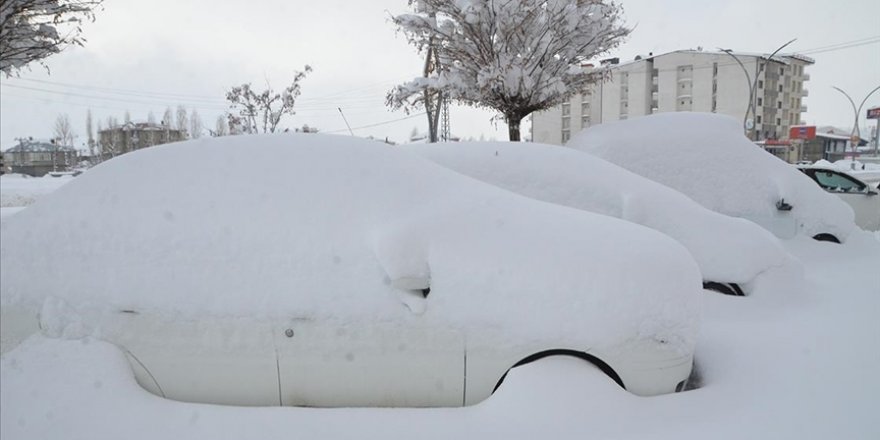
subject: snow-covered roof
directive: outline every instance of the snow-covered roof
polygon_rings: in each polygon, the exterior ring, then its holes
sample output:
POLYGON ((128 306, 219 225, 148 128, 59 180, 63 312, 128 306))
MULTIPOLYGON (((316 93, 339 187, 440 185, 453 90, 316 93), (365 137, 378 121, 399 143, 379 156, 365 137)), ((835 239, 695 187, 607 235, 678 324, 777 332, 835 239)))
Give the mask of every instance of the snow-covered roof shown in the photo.
POLYGON ((6 150, 7 153, 18 152, 51 152, 62 151, 73 152, 77 151, 73 147, 60 145, 48 140, 38 140, 28 138, 30 139, 19 139, 19 144, 12 147, 6 150))

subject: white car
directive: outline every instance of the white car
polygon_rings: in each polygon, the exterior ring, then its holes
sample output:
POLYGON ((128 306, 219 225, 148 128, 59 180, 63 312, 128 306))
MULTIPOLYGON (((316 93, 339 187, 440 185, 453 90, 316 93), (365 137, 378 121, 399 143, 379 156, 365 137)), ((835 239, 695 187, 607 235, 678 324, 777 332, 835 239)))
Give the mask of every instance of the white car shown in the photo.
POLYGON ((787 239, 802 235, 828 241, 843 242, 856 229, 853 212, 844 202, 823 190, 797 169, 763 150, 744 136, 741 122, 731 117, 712 113, 671 112, 640 117, 593 126, 577 134, 568 142, 568 146, 597 156, 681 192, 708 209, 730 216, 746 218, 766 228, 781 238, 787 239))
POLYGON ((236 136, 169 144, 122 155, 96 167, 2 223, 0 295, 2 349, 5 353, 34 331, 65 338, 94 337, 114 343, 126 353, 140 385, 158 395, 184 401, 246 405, 363 406, 458 406, 476 404, 490 395, 510 368, 548 355, 572 355, 591 362, 632 393, 647 396, 680 390, 691 372, 702 297, 700 270, 683 246, 656 231, 616 219, 531 200, 467 178, 385 144, 348 137, 291 134, 270 136, 236 136))
POLYGON ((732 295, 743 296, 749 289, 749 284, 762 274, 785 264, 790 259, 775 236, 751 222, 718 214, 703 207, 680 193, 604 160, 567 148, 541 144, 498 142, 455 142, 438 144, 408 145, 406 149, 452 170, 531 198, 631 221, 659 231, 677 240, 689 250, 700 266, 706 288, 732 295))
POLYGON ((878 195, 880 183, 874 182, 873 186, 853 176, 834 167, 819 165, 799 166, 801 171, 812 179, 823 189, 839 197, 853 209, 856 224, 865 230, 874 231, 880 230, 880 199, 878 195))

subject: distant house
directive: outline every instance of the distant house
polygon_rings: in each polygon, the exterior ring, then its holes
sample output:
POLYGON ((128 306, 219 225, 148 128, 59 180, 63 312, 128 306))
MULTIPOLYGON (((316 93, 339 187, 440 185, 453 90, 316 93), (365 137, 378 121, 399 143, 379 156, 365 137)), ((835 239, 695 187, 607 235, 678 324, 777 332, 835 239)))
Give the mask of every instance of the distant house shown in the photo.
POLYGON ((5 157, 4 153, 0 150, 0 175, 1 175, 5 174, 7 170, 6 165, 5 157))
POLYGON ((17 145, 4 152, 4 161, 13 173, 19 173, 39 177, 54 171, 67 171, 73 166, 77 164, 77 152, 73 147, 59 145, 55 140, 36 140, 32 138, 20 138, 17 145))
MULTIPOLYGON (((852 157, 853 151, 851 139, 851 129, 844 129, 828 126, 821 126, 816 129, 816 137, 804 143, 804 147, 803 160, 815 161, 820 159, 824 159, 832 162, 850 157, 852 157)), ((858 146, 863 146, 868 143, 868 139, 860 138, 858 146)))
POLYGON ((99 131, 98 141, 101 148, 103 159, 108 159, 132 151, 157 145, 185 140, 186 136, 185 131, 172 128, 165 125, 147 122, 129 122, 124 124, 116 126, 99 131))

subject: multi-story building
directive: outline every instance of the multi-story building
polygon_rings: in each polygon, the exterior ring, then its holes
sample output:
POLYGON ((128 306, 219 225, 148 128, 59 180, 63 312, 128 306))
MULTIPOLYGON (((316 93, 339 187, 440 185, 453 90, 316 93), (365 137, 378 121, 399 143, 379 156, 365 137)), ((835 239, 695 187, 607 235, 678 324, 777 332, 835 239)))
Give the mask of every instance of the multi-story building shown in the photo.
POLYGON ((165 125, 146 122, 128 122, 126 123, 99 131, 98 141, 104 160, 132 151, 156 145, 186 140, 186 131, 170 128, 165 125))
POLYGON ((754 140, 783 139, 788 136, 789 126, 802 124, 801 114, 807 110, 802 101, 809 94, 803 84, 810 79, 804 68, 815 63, 812 59, 798 55, 777 55, 770 59, 767 55, 740 53, 732 53, 742 62, 742 68, 728 53, 697 50, 683 50, 655 56, 639 57, 632 61, 620 64, 617 59, 603 60, 603 66, 609 69, 611 79, 593 85, 582 93, 573 96, 569 101, 547 110, 534 113, 532 117, 532 141, 553 144, 564 144, 576 132, 592 125, 662 112, 687 111, 721 113, 743 120, 750 101, 750 87, 743 66, 753 79, 757 78, 754 99, 756 113, 749 126, 753 127, 749 134, 754 140))
POLYGON ((4 156, 12 173, 19 173, 39 177, 54 171, 67 171, 77 163, 77 152, 73 147, 59 145, 55 140, 44 141, 27 138, 20 138, 17 145, 5 151, 4 156))

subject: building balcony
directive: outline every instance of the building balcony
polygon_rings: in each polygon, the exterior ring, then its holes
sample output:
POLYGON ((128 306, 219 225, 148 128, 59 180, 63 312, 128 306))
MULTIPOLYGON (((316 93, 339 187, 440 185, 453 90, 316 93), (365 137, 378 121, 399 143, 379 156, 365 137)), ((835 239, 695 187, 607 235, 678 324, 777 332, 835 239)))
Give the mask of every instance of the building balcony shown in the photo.
POLYGON ((658 101, 659 99, 659 93, 655 91, 656 92, 652 92, 652 101, 658 101))
POLYGON ((807 106, 803 105, 798 108, 798 112, 803 113, 807 112, 807 106))
POLYGON ((798 92, 799 96, 801 97, 805 97, 809 96, 808 90, 806 89, 802 89, 802 90, 798 92))
POLYGON ((657 86, 658 84, 658 78, 657 76, 653 76, 652 79, 652 85, 657 86))
POLYGON ((801 77, 803 81, 807 81, 810 80, 810 74, 806 74, 801 75, 801 77))

